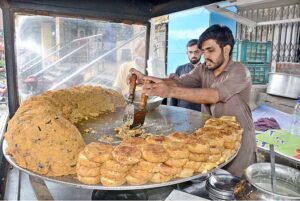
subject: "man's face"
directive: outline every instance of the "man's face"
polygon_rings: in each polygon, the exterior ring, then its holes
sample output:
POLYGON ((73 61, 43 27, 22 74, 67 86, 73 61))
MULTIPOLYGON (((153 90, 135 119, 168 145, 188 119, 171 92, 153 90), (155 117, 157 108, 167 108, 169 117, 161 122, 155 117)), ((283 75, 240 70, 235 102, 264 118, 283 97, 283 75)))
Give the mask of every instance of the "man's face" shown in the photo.
POLYGON ((206 65, 207 66, 209 70, 215 70, 221 66, 224 62, 225 58, 224 57, 224 53, 222 48, 217 44, 215 40, 211 39, 205 40, 202 44, 201 50, 203 53, 206 65))
POLYGON ((187 54, 189 59, 192 64, 197 64, 199 62, 201 54, 201 52, 197 45, 194 45, 187 48, 187 54))

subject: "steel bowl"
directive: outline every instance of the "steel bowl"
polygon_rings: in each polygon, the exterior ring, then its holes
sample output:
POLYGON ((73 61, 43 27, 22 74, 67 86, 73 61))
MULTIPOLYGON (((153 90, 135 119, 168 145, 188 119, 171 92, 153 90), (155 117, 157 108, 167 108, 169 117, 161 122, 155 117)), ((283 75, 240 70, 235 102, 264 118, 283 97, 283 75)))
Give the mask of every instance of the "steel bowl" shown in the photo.
POLYGON ((218 199, 225 200, 233 200, 235 199, 234 194, 234 189, 241 179, 238 177, 228 174, 211 174, 206 183, 206 189, 208 193, 210 198, 216 200, 214 199, 220 200, 218 199))
MULTIPOLYGON (((155 109, 160 105, 161 105, 161 104, 163 100, 163 98, 156 96, 149 96, 147 101, 146 110, 147 111, 151 111, 155 109)), ((136 110, 138 110, 140 105, 141 95, 141 91, 136 91, 135 94, 134 102, 133 103, 136 110)), ((124 97, 125 100, 128 104, 129 102, 128 98, 129 94, 125 94, 124 97)))
POLYGON ((237 186, 234 193, 236 198, 240 200, 300 200, 300 171, 296 169, 286 166, 279 164, 275 164, 276 178, 276 185, 275 190, 276 191, 272 192, 271 187, 271 167, 270 163, 256 163, 248 167, 245 172, 245 176, 246 180, 241 181, 237 186))

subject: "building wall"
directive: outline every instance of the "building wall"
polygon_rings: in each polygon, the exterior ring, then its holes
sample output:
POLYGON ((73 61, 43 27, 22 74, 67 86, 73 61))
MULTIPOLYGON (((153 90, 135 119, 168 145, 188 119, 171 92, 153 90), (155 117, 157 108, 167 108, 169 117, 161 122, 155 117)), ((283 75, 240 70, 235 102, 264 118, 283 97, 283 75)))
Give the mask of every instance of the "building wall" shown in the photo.
MULTIPOLYGON (((272 41, 273 45, 272 59, 273 63, 273 67, 275 66, 274 62, 300 62, 300 22, 291 22, 287 21, 287 23, 281 24, 277 24, 261 26, 257 26, 254 30, 250 30, 246 25, 238 24, 237 31, 237 38, 242 40, 259 41, 263 42, 268 41, 272 41)), ((238 10, 238 14, 258 22, 282 20, 294 19, 300 17, 300 3, 295 4, 281 6, 259 9, 261 8, 243 8, 238 10)))

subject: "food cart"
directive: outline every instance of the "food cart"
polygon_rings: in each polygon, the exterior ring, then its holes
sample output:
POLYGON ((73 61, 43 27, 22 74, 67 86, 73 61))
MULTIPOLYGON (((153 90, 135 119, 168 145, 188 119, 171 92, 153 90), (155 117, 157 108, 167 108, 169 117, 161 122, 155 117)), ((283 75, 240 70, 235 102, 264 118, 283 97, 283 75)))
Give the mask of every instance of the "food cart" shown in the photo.
MULTIPOLYGON (((26 73, 30 72, 26 62, 21 60, 22 67, 20 67, 20 58, 22 47, 30 46, 30 43, 21 44, 19 39, 23 40, 22 36, 17 35, 18 32, 17 27, 23 29, 22 24, 26 20, 31 23, 40 23, 27 18, 36 16, 49 17, 55 17, 56 22, 60 20, 58 17, 87 19, 98 20, 129 25, 139 25, 144 27, 146 46, 146 61, 149 57, 149 49, 151 25, 150 20, 155 17, 162 16, 171 13, 212 3, 218 1, 125 1, 90 1, 88 2, 79 0, 70 2, 68 1, 17 1, 1 1, 1 5, 3 16, 6 60, 8 97, 8 106, 9 110, 3 109, 5 111, 1 117, 3 122, 7 122, 8 117, 13 117, 21 102, 30 96, 41 92, 32 93, 28 96, 21 88, 23 88, 23 82, 28 76, 26 73), (22 79, 22 73, 27 76, 22 79), (27 19, 19 19, 23 17, 27 19)), ((63 54, 62 48, 66 46, 70 49, 75 47, 71 45, 76 44, 75 50, 82 48, 80 45, 85 45, 87 41, 91 42, 98 37, 103 37, 96 34, 91 37, 84 38, 80 31, 79 36, 85 39, 71 41, 67 44, 60 44, 57 40, 55 44, 56 54, 63 54)), ((12 187, 4 188, 9 178, 8 171, 10 167, 1 152, 1 169, 2 187, 1 197, 3 197, 6 190, 12 187)), ((12 180, 17 182, 19 187, 13 191, 13 195, 20 195, 21 173, 16 170, 18 176, 14 175, 12 180), (18 177, 16 181, 14 177, 18 177)), ((101 44, 108 49, 117 48, 126 44, 126 43, 115 46, 108 46, 104 43, 101 44)), ((37 60, 30 60, 31 64, 35 64, 39 60, 38 55, 34 55, 37 60)), ((34 85, 27 84, 25 87, 27 91, 30 91, 34 85)), ((46 29, 50 29, 48 25, 49 21, 42 25, 46 29)), ((3 136, 5 129, 5 125, 1 130, 1 136, 3 136)), ((47 41, 42 39, 43 45, 47 45, 47 41)), ((38 185, 37 189, 42 189, 44 185, 38 185)), ((61 28, 56 25, 55 30, 61 28)), ((89 49, 94 48, 87 44, 89 49)), ((37 54, 38 51, 32 52, 37 54)), ((48 46, 48 50, 52 46, 48 46)), ((46 35, 48 33, 42 32, 46 35)))
MULTIPOLYGON (((52 89, 60 89, 87 81, 93 84, 99 69, 102 72, 107 63, 114 65, 119 62, 114 62, 116 57, 127 61, 129 56, 128 43, 144 36, 146 43, 144 63, 151 57, 151 42, 156 41, 150 36, 154 25, 149 22, 152 18, 187 9, 213 3, 218 1, 110 1, 87 1, 78 0, 70 2, 66 1, 35 1, 7 0, 1 1, 4 23, 6 61, 8 88, 9 111, 4 112, 3 121, 7 121, 7 117, 13 117, 22 101, 30 97, 52 89), (26 58, 32 56, 22 54, 22 48, 30 47, 32 43, 22 43, 28 35, 19 35, 20 30, 27 30, 25 23, 39 24, 41 22, 35 16, 43 18, 43 22, 39 25, 41 29, 37 30, 33 28, 29 33, 37 31, 40 35, 42 45, 48 48, 31 52, 34 58, 27 60, 26 58), (94 29, 85 28, 77 22, 68 22, 66 18, 71 19, 78 18, 86 20, 102 20, 102 22, 111 22, 116 26, 108 26, 107 32, 101 32, 104 26, 99 26, 94 29), (77 26, 75 35, 79 38, 70 37, 67 41, 63 36, 54 34, 59 30, 63 28, 62 24, 70 24, 69 30, 74 31, 73 26, 77 26), (70 62, 72 65, 67 67, 71 71, 63 71, 61 75, 51 73, 61 71, 60 67, 70 62), (85 61, 80 68, 74 67, 74 63, 81 63, 85 61), (121 36, 112 36, 122 28, 121 36), (123 36, 123 32, 127 33, 132 32, 129 36, 123 36), (65 49, 69 49, 72 53, 64 53, 65 49), (98 55, 94 55, 98 50, 103 52, 98 55), (118 24, 126 25, 120 28, 118 24), (128 26, 135 26, 129 30, 128 26), (123 37, 127 39, 117 40, 123 37), (52 81, 53 77, 58 79, 52 81), (55 40, 55 45, 51 44, 55 40), (49 66, 48 62, 53 62, 49 66), (122 49, 121 53, 117 51, 122 49)), ((1 196, 6 192, 14 195, 9 199, 18 199, 33 190, 38 199, 53 199, 53 195, 49 194, 49 189, 55 192, 54 199, 87 199, 92 195, 94 199, 101 197, 101 192, 106 194, 105 190, 124 191, 139 189, 143 191, 135 191, 134 195, 139 198, 146 199, 143 189, 149 189, 148 194, 157 195, 156 199, 164 198, 163 194, 169 193, 166 189, 180 188, 180 183, 207 176, 204 174, 200 174, 184 179, 179 179, 161 184, 152 184, 137 186, 122 186, 113 188, 100 186, 83 185, 73 178, 55 178, 43 177, 25 169, 20 168, 11 158, 6 156, 9 162, 16 167, 13 171, 8 171, 9 165, 1 153, 2 161, 1 165, 2 189, 1 196), (13 185, 5 187, 8 180, 13 185), (100 190, 92 193, 91 188, 100 190), (30 174, 30 179, 24 172, 30 174), (33 189, 25 188, 31 185, 33 189)), ((182 129, 182 131, 192 131, 202 125, 208 117, 200 113, 177 108, 170 108, 162 105, 159 109, 149 115, 148 124, 157 125, 157 119, 164 120, 164 127, 160 127, 160 132, 176 131, 182 129)), ((103 131, 107 132, 107 123, 114 124, 122 120, 112 117, 107 117, 106 122, 98 123, 103 131)), ((107 74, 104 73, 97 78, 101 85, 112 84, 111 80, 107 79, 107 74)), ((0 128, 2 136, 6 128, 0 128)), ((3 144, 2 150, 5 150, 5 144, 3 144)), ((225 166, 225 162, 218 167, 225 166)), ((161 72, 165 70, 163 65, 161 72)))

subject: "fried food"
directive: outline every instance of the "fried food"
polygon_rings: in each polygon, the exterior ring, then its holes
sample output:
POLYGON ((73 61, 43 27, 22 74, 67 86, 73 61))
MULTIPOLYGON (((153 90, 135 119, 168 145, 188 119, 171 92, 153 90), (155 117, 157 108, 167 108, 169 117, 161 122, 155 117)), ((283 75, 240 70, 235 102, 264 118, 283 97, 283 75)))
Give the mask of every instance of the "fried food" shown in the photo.
POLYGON ((192 161, 188 161, 184 166, 184 168, 189 169, 191 169, 195 171, 196 173, 197 171, 201 165, 202 162, 192 161))
POLYGON ((221 159, 222 155, 221 153, 217 154, 213 154, 209 155, 208 162, 216 163, 221 159))
POLYGON ((210 170, 218 166, 217 163, 205 162, 203 164, 202 162, 197 172, 204 173, 205 173, 210 170))
POLYGON ((209 153, 212 154, 221 154, 223 152, 224 148, 222 147, 217 147, 211 146, 209 150, 209 153))
POLYGON ((171 141, 172 142, 165 143, 163 146, 168 153, 171 158, 179 159, 183 159, 188 158, 189 155, 189 151, 187 147, 184 143, 171 141))
POLYGON ((125 165, 121 164, 114 160, 109 160, 104 163, 103 164, 101 167, 109 170, 121 172, 126 172, 132 167, 128 165, 125 165))
POLYGON ((234 141, 230 141, 232 142, 224 142, 224 146, 226 149, 230 149, 234 150, 236 146, 236 142, 234 141))
POLYGON ((242 130, 243 130, 240 126, 236 121, 229 121, 221 117, 222 118, 212 118, 206 121, 204 126, 207 127, 211 127, 220 129, 225 128, 229 130, 233 133, 237 133, 242 134, 242 130))
POLYGON ((195 153, 199 153, 206 154, 210 152, 209 150, 209 146, 208 141, 204 139, 190 138, 190 139, 187 145, 189 151, 195 153))
POLYGON ((166 175, 159 173, 155 173, 151 179, 150 180, 151 182, 156 183, 162 183, 170 181, 173 177, 170 175, 166 175))
POLYGON ((144 138, 140 137, 126 137, 128 138, 124 138, 121 143, 121 145, 131 146, 135 146, 141 149, 142 149, 142 147, 146 144, 147 144, 146 140, 144 138))
POLYGON ((137 166, 137 168, 141 170, 150 172, 152 173, 159 172, 160 164, 162 163, 157 163, 159 162, 155 163, 151 162, 141 159, 139 163, 135 165, 137 166))
POLYGON ((167 137, 171 140, 176 142, 187 143, 188 143, 189 139, 189 135, 185 133, 181 132, 175 132, 173 133, 168 135, 167 137))
POLYGON ((143 159, 147 160, 147 161, 156 163, 159 162, 166 162, 164 161, 168 160, 169 156, 165 149, 164 149, 162 145, 152 144, 148 144, 144 146, 142 150, 142 155, 143 159))
POLYGON ((105 168, 101 168, 100 171, 101 175, 107 178, 115 179, 116 178, 124 178, 126 176, 126 172, 113 171, 105 168))
POLYGON ((159 172, 164 175, 169 175, 171 176, 175 175, 181 171, 181 168, 180 168, 169 166, 165 164, 161 163, 159 167, 159 172))
POLYGON ((148 181, 152 178, 153 174, 152 172, 142 169, 137 165, 133 166, 130 170, 127 175, 129 175, 136 178, 140 178, 139 179, 144 181, 144 180, 148 181))
POLYGON ((131 146, 121 145, 119 145, 115 147, 112 153, 114 159, 121 164, 126 165, 132 165, 139 162, 140 158, 141 158, 142 154, 139 148, 131 146))
POLYGON ((176 177, 183 178, 185 178, 193 176, 194 172, 194 170, 193 169, 183 168, 177 175, 176 173, 176 177))
POLYGON ((85 146, 83 139, 79 131, 74 124, 83 119, 100 115, 109 112, 114 112, 116 108, 124 106, 125 102, 121 94, 112 90, 99 87, 87 86, 81 86, 67 89, 46 92, 40 95, 34 96, 23 102, 13 117, 9 122, 5 137, 8 147, 6 151, 16 162, 21 167, 27 169, 36 173, 48 176, 62 176, 76 173, 76 162, 79 154, 85 146))
POLYGON ((222 157, 226 159, 224 160, 228 160, 235 152, 235 150, 228 149, 224 149, 222 153, 222 157))
POLYGON ((78 163, 76 169, 77 175, 79 175, 85 177, 94 177, 100 175, 100 167, 96 167, 94 168, 88 167, 81 165, 78 163))
POLYGON ((169 140, 166 136, 154 135, 153 136, 149 136, 146 138, 146 142, 150 144, 157 144, 162 145, 166 143, 167 143, 168 139, 169 140))
POLYGON ((130 129, 129 125, 125 125, 125 124, 119 127, 115 128, 116 136, 121 139, 128 138, 128 137, 143 136, 146 134, 144 129, 138 128, 134 129, 130 129))
POLYGON ((112 145, 108 144, 101 143, 95 142, 93 142, 89 144, 84 148, 83 153, 86 157, 87 158, 91 161, 99 163, 102 163, 112 158, 112 152, 113 148, 112 145))
POLYGON ((197 129, 194 134, 196 136, 200 137, 205 134, 210 133, 214 133, 218 132, 218 129, 213 127, 203 127, 198 129, 197 129))
POLYGON ((208 154, 202 154, 194 153, 190 152, 189 157, 189 158, 191 161, 202 162, 206 162, 208 160, 209 156, 208 154))
POLYGON ((141 185, 146 184, 149 180, 141 178, 136 177, 132 175, 127 175, 126 178, 126 180, 129 185, 141 185))
POLYGON ((101 166, 101 163, 94 162, 89 160, 85 155, 83 152, 81 152, 78 157, 78 159, 77 163, 83 166, 91 168, 96 168, 101 166))
POLYGON ((126 178, 125 177, 123 178, 110 178, 103 176, 101 176, 101 182, 103 186, 111 186, 111 187, 115 186, 119 186, 125 183, 126 182, 126 178))
POLYGON ((85 176, 77 175, 77 179, 81 182, 85 184, 93 185, 101 183, 100 182, 101 175, 100 177, 100 175, 96 176, 89 177, 85 176))
POLYGON ((179 168, 183 166, 187 163, 188 159, 186 158, 179 159, 175 158, 169 158, 168 160, 164 162, 165 164, 170 166, 179 168))
POLYGON ((200 137, 202 138, 200 139, 207 140, 210 146, 217 147, 223 147, 224 145, 224 140, 221 135, 222 134, 216 133, 208 133, 206 134, 200 137))

